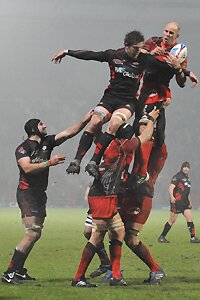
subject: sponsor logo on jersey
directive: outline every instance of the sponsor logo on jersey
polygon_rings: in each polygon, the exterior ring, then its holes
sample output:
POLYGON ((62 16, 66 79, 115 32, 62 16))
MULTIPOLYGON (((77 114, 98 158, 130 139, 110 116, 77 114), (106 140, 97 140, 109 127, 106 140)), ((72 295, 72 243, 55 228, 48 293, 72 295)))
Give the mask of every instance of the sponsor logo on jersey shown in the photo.
POLYGON ((47 146, 43 146, 42 149, 43 150, 45 151, 47 148, 47 146))
POLYGON ((115 67, 115 72, 117 73, 121 73, 123 76, 132 78, 137 79, 139 78, 139 74, 135 74, 131 72, 125 71, 127 70, 123 67, 115 67))

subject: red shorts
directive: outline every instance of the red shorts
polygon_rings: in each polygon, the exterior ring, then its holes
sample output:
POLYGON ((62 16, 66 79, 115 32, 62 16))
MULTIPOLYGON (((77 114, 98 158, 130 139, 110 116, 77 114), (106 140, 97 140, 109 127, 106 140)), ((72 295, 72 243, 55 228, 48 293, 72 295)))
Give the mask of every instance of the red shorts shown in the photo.
POLYGON ((121 206, 119 210, 120 215, 125 225, 128 222, 132 222, 141 224, 145 224, 148 218, 152 208, 152 198, 145 196, 139 196, 142 199, 138 199, 138 196, 133 196, 129 196, 122 199, 121 206), (134 212, 137 207, 140 209, 138 214, 134 214, 134 212))
POLYGON ((88 196, 88 199, 90 211, 92 215, 92 218, 97 219, 108 219, 112 218, 118 213, 117 206, 117 196, 115 195, 111 195, 113 196, 88 196))
POLYGON ((164 101, 168 98, 171 98, 171 92, 169 88, 163 85, 161 85, 161 89, 162 91, 161 93, 157 92, 152 92, 148 97, 145 102, 145 104, 152 104, 158 102, 164 101))

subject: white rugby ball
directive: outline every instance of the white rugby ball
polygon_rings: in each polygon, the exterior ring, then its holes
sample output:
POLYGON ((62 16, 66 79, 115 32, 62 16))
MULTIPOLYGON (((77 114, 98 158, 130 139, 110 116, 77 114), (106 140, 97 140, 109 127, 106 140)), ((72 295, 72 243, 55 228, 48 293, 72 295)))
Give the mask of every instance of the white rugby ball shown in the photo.
POLYGON ((177 57, 180 63, 182 63, 187 57, 187 47, 183 44, 181 43, 176 45, 171 49, 170 54, 171 55, 173 55, 177 57))

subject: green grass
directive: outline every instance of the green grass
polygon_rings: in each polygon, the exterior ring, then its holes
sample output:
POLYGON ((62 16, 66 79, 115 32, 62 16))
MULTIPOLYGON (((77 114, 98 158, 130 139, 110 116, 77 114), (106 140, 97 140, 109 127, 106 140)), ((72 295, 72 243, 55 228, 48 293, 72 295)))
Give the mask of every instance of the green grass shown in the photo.
MULTIPOLYGON (((141 240, 148 246, 153 256, 166 272, 167 276, 162 282, 160 286, 144 286, 142 283, 144 279, 148 277, 149 269, 124 245, 123 249, 122 264, 125 279, 128 283, 127 287, 111 287, 106 284, 99 284, 98 289, 77 289, 70 286, 71 281, 78 265, 83 246, 85 245, 86 241, 82 233, 84 225, 86 210, 80 209, 48 209, 48 216, 45 225, 42 238, 35 247, 27 261, 26 266, 29 270, 30 275, 37 277, 37 281, 33 283, 25 283, 19 286, 12 286, 6 285, 0 282, 0 300, 29 299, 27 300, 40 299, 48 300, 77 299, 106 299, 122 300, 137 299, 167 300, 180 299, 200 299, 200 262, 199 258, 200 250, 200 244, 190 244, 188 231, 184 217, 180 215, 176 223, 168 234, 169 244, 157 244, 157 238, 168 216, 168 211, 153 211, 140 236, 141 240)), ((22 226, 18 209, 11 208, 9 209, 1 209, 0 214, 0 271, 1 273, 6 269, 14 248, 23 235, 24 231, 22 226)), ((197 236, 200 235, 200 212, 193 212, 194 220, 197 230, 197 236)), ((98 259, 95 257, 88 271, 87 275, 98 266, 98 259)), ((91 282, 98 282, 98 280, 94 280, 91 282)), ((106 246, 108 246, 107 239, 106 246)))

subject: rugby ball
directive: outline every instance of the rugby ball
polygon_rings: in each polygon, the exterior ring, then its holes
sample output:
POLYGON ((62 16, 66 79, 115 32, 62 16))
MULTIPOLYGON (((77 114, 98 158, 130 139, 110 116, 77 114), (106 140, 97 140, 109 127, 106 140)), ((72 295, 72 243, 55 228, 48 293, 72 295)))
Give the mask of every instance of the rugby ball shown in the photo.
POLYGON ((171 49, 170 54, 171 55, 173 55, 177 57, 180 63, 182 63, 187 57, 187 47, 183 44, 181 43, 176 45, 171 49))

